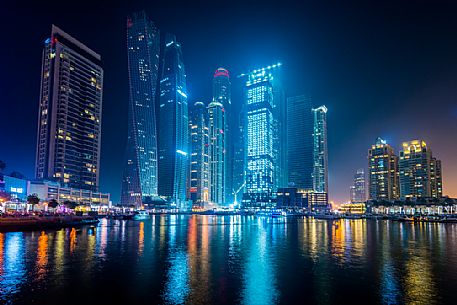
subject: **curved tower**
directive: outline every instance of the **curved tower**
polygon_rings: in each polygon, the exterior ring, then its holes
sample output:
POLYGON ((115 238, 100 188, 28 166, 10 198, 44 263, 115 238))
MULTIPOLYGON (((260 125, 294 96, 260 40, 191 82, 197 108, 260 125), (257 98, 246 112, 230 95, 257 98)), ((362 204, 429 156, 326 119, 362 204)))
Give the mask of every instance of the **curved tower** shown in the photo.
POLYGON ((125 205, 133 204, 139 206, 157 196, 157 157, 156 112, 156 95, 158 74, 160 42, 159 31, 143 12, 138 12, 127 18, 127 46, 129 81, 129 120, 127 150, 127 159, 124 171, 121 195, 121 203, 125 205))

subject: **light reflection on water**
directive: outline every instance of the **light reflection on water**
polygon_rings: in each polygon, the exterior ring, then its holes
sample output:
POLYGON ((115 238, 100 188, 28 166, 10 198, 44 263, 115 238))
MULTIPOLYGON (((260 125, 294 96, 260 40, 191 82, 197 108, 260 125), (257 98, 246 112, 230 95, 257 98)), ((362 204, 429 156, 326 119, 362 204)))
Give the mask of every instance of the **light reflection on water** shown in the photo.
POLYGON ((87 295, 115 289, 118 303, 216 304, 290 304, 300 300, 315 304, 347 303, 361 297, 366 303, 385 304, 450 303, 454 302, 453 285, 457 280, 457 226, 452 224, 401 223, 388 221, 346 220, 331 221, 295 218, 272 219, 250 216, 195 216, 173 215, 169 216, 153 216, 152 220, 136 221, 102 220, 97 227, 70 228, 56 231, 0 233, 0 303, 23 304, 45 304, 62 303, 57 299, 73 291, 84 291, 71 297, 76 301, 89 305, 87 295))

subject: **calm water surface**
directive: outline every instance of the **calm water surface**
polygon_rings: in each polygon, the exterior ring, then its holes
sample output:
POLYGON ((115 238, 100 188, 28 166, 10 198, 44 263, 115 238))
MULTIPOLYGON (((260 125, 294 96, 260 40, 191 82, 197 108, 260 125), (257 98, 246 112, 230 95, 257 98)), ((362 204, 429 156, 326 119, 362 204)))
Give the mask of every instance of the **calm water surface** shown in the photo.
POLYGON ((295 304, 299 303, 318 304, 347 304, 351 303, 380 304, 457 304, 457 224, 414 224, 385 221, 353 220, 328 221, 298 218, 281 219, 235 216, 194 216, 154 216, 151 220, 139 221, 102 220, 98 226, 54 231, 0 233, 0 304, 101 304, 101 300, 110 300, 109 304, 295 304))

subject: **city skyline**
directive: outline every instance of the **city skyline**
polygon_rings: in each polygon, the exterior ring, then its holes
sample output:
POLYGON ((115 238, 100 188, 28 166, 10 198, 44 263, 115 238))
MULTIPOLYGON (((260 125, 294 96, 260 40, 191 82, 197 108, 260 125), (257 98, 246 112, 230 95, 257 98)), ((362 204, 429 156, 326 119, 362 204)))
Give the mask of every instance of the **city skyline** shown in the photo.
MULTIPOLYGON (((340 99, 323 98, 319 92, 316 94, 311 90, 310 94, 318 104, 326 104, 329 108, 329 144, 334 146, 329 148, 330 157, 329 164, 329 176, 330 198, 339 202, 345 201, 348 197, 347 188, 351 183, 351 179, 350 175, 354 168, 365 167, 366 161, 366 150, 376 136, 385 136, 388 141, 398 153, 401 143, 405 140, 417 138, 422 138, 426 140, 443 162, 444 188, 444 195, 457 196, 452 192, 455 188, 455 169, 453 164, 453 160, 449 155, 455 155, 455 151, 452 146, 448 147, 446 141, 438 134, 434 135, 427 130, 419 130, 416 128, 400 128, 401 124, 394 121, 404 119, 400 116, 396 119, 392 119, 393 123, 388 126, 375 126, 360 128, 356 131, 354 130, 349 139, 350 143, 345 143, 341 145, 341 139, 337 139, 338 130, 338 121, 335 119, 346 112, 337 110, 341 106, 337 105, 344 102, 340 99), (360 161, 349 161, 347 166, 352 166, 352 170, 348 174, 348 178, 341 174, 341 166, 338 161, 341 157, 338 147, 343 147, 346 145, 351 146, 351 156, 360 161), (353 146, 355 138, 363 138, 360 142, 353 146), (339 188, 343 189, 344 195, 340 194, 339 188), (360 135, 363 129, 363 136, 360 135)), ((108 138, 107 142, 102 142, 102 164, 101 169, 102 173, 101 182, 101 186, 102 190, 111 192, 115 202, 119 192, 119 182, 111 181, 107 177, 114 171, 119 173, 119 165, 104 154, 103 156, 103 151, 112 151, 113 146, 108 138)), ((97 48, 92 46, 98 44, 92 43, 88 38, 90 32, 78 31, 69 30, 66 22, 56 23, 69 33, 73 36, 82 41, 90 47, 95 49, 104 58, 106 53, 99 51, 100 43, 97 48)), ((278 58, 280 54, 276 54, 276 56, 270 56, 260 59, 260 62, 254 62, 249 65, 245 64, 234 69, 234 73, 241 72, 264 65, 278 58)), ((28 176, 32 176, 26 166, 19 165, 19 162, 7 154, 7 157, 1 157, 7 162, 9 170, 19 170, 28 176)), ((104 96, 104 110, 113 115, 113 110, 106 107, 112 104, 112 92, 104 96)), ((294 64, 289 61, 284 61, 284 74, 293 74, 294 64)), ((211 95, 206 90, 192 90, 190 96, 192 96, 190 102, 196 101, 192 94, 211 95)), ((203 69, 196 74, 200 73, 211 76, 211 72, 219 65, 215 65, 211 70, 203 69)), ((445 121, 447 115, 452 114, 451 118, 455 120, 456 114, 451 110, 443 114, 445 121)), ((35 32, 34 36, 41 36, 38 38, 45 38, 46 32, 41 33, 35 32)), ((32 157, 27 157, 24 153, 21 162, 28 163, 22 160, 33 159, 33 153, 31 153, 32 157)), ((114 138, 110 127, 108 132, 104 133, 110 138, 114 138)), ((184 54, 184 58, 187 58, 186 44, 183 42, 184 54)), ((31 108, 35 108, 36 102, 26 104, 31 108)), ((30 82, 36 82, 37 77, 30 76, 30 82)), ((194 86, 195 82, 189 81, 187 85, 194 86)), ((20 137, 28 138, 25 132, 20 137)), ((238 92, 237 104, 239 105, 240 100, 238 92)), ((35 91, 33 102, 37 100, 35 91)), ((121 32, 116 35, 125 35, 125 32, 121 32)), ((151 19, 155 20, 156 16, 152 15, 151 19)), ((227 67, 232 70, 229 62, 227 67)), ((179 37, 185 39, 185 36, 179 35, 179 37)), ((121 101, 125 105, 127 100, 121 101)), ((5 137, 5 141, 8 141, 9 137, 5 137)), ((185 60, 186 68, 188 60, 185 60)), ((454 125, 448 125, 451 129, 454 125)), ((121 155, 123 155, 123 149, 121 149, 121 155)), ((117 138, 121 138, 120 136, 114 135, 117 138)), ((224 62, 219 64, 225 66, 224 62)), ((119 48, 124 47, 119 44, 119 48)), ((348 124, 353 126, 353 122, 348 124)), ((427 92, 429 95, 434 93, 427 92)), ((366 98, 371 99, 368 95, 366 98)), ((121 177, 118 173, 116 176, 121 177)), ((126 87, 125 83, 122 87, 126 87)), ((34 133, 32 127, 31 132, 34 133)), ((117 181, 121 181, 118 177, 117 181)), ((126 118, 121 119, 126 121, 126 118)), ((48 22, 48 29, 50 24, 48 22)), ((124 75, 126 73, 124 68, 124 75)), ((293 89, 296 91, 300 89, 293 89)), ((442 93, 437 92, 438 95, 442 93)), ((240 87, 238 82, 237 86, 240 87)), ((189 73, 189 76, 193 74, 189 73)), ((119 141, 125 141, 117 139, 119 141)))

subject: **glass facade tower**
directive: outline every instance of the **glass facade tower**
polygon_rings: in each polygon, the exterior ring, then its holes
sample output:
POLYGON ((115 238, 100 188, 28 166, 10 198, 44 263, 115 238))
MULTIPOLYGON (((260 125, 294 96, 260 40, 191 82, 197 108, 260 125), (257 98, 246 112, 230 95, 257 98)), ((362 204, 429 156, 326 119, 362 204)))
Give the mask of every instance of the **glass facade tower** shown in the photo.
POLYGON ((279 101, 274 98, 277 90, 278 79, 274 79, 277 75, 275 72, 280 68, 281 64, 279 63, 274 65, 252 71, 247 74, 242 74, 241 77, 247 77, 245 88, 246 97, 245 126, 245 168, 246 190, 243 196, 242 203, 244 207, 253 208, 266 208, 274 206, 274 198, 278 185, 278 174, 277 170, 279 166, 278 145, 275 141, 279 138, 278 117, 278 113, 279 101))
POLYGON ((190 198, 195 206, 203 207, 209 200, 209 135, 207 123, 207 108, 203 102, 196 102, 191 109, 190 116, 191 155, 190 176, 190 184, 189 188, 190 198))
POLYGON ((354 184, 351 188, 351 203, 364 203, 366 200, 366 189, 365 174, 364 169, 358 169, 354 176, 354 184))
POLYGON ((174 35, 166 34, 165 43, 163 54, 162 69, 160 84, 160 93, 158 141, 159 154, 158 167, 158 191, 159 195, 165 198, 178 208, 186 202, 186 184, 187 178, 189 157, 188 144, 188 108, 186 82, 186 76, 182 57, 181 44, 177 42, 174 35))
POLYGON ((208 114, 209 118, 208 122, 209 134, 209 141, 210 181, 210 202, 221 205, 225 203, 226 181, 226 139, 225 130, 226 122, 224 106, 220 102, 214 101, 208 105, 208 114))
MULTIPOLYGON (((231 89, 230 75, 228 70, 224 68, 218 68, 215 72, 213 78, 213 102, 217 102, 221 104, 223 113, 220 114, 224 117, 223 136, 224 144, 223 142, 222 158, 217 158, 224 162, 223 173, 222 173, 224 182, 222 186, 223 187, 222 196, 222 201, 216 203, 225 204, 233 201, 233 196, 232 192, 233 184, 232 180, 233 166, 233 152, 234 148, 232 140, 232 132, 231 124, 232 120, 231 89)), ((211 118, 211 112, 210 114, 210 120, 211 118)), ((209 111, 211 111, 210 107, 209 111)))
POLYGON ((323 192, 328 193, 328 158, 327 135, 327 109, 325 106, 321 106, 313 110, 313 171, 313 185, 314 191, 319 192, 323 192))
POLYGON ((143 11, 127 18, 127 46, 129 81, 129 116, 128 135, 126 155, 126 164, 124 169, 121 194, 121 203, 125 205, 133 204, 139 207, 143 202, 147 202, 158 195, 157 183, 158 167, 157 163, 156 104, 156 96, 158 81, 160 42, 159 31, 147 17, 143 11))
POLYGON ((70 187, 97 191, 99 183, 102 106, 103 72, 101 65, 101 57, 86 46, 53 24, 50 38, 46 39, 42 59, 41 83, 39 109, 35 177, 39 179, 47 179, 57 181, 70 187))
POLYGON ((386 141, 378 137, 375 143, 368 152, 368 175, 369 197, 370 200, 395 200, 399 198, 398 173, 398 157, 395 155, 394 150, 386 141))
POLYGON ((402 143, 402 150, 400 151, 399 162, 399 172, 400 192, 400 196, 402 199, 410 197, 431 197, 431 171, 430 167, 432 159, 431 151, 427 146, 425 141, 421 140, 415 140, 402 143))
POLYGON ((309 190, 313 190, 313 117, 311 97, 303 95, 292 97, 287 98, 287 155, 288 177, 288 184, 293 187, 309 190))

